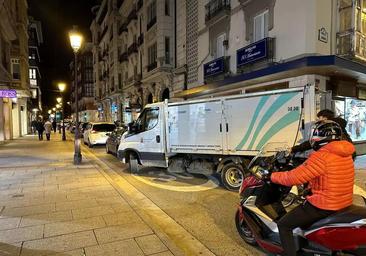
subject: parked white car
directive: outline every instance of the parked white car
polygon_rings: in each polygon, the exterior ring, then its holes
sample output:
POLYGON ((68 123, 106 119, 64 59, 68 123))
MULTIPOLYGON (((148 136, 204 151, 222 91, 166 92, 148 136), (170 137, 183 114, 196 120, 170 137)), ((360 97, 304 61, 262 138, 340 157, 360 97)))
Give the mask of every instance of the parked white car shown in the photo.
POLYGON ((110 133, 116 129, 116 125, 112 123, 102 122, 98 123, 89 123, 85 130, 83 134, 84 144, 87 144, 90 148, 98 144, 106 144, 108 137, 107 132, 108 134, 110 133))

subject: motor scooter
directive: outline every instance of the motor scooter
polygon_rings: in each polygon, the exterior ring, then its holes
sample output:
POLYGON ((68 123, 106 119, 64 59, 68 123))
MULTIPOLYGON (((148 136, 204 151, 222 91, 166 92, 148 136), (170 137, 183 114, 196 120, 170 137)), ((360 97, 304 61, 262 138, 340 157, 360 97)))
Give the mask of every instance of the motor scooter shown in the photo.
MULTIPOLYGON (((291 188, 261 180, 258 172, 266 172, 287 171, 294 167, 288 164, 292 160, 287 150, 279 149, 269 151, 266 145, 251 162, 248 167, 251 174, 243 180, 241 187, 239 191, 240 197, 240 203, 236 213, 235 220, 237 229, 242 239, 247 243, 251 245, 258 245, 263 249, 271 253, 280 254, 283 252, 278 229, 276 222, 287 213, 286 209, 281 202, 286 195, 290 192, 291 188)), ((310 226, 303 228, 296 228, 293 232, 296 245, 300 255, 360 255, 366 256, 366 207, 360 206, 352 205, 314 223, 310 226)))

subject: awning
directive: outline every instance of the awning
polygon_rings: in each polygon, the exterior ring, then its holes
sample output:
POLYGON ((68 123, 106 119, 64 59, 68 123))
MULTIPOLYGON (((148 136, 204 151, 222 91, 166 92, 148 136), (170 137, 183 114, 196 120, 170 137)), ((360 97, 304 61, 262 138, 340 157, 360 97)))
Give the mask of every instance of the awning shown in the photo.
POLYGON ((186 90, 174 94, 174 97, 179 98, 189 98, 196 97, 228 90, 230 90, 261 83, 309 74, 314 74, 328 76, 350 77, 355 79, 360 83, 366 83, 366 66, 360 63, 346 59, 333 55, 327 56, 308 56, 282 63, 275 63, 268 67, 250 72, 236 75, 225 79, 186 90))

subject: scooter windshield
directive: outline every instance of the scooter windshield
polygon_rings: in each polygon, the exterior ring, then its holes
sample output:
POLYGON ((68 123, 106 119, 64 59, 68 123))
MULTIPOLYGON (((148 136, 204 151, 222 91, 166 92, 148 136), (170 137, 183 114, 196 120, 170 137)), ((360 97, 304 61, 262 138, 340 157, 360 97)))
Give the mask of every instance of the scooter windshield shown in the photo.
POLYGON ((287 143, 288 142, 271 142, 266 144, 260 149, 260 150, 256 156, 252 159, 248 166, 250 169, 256 162, 256 160, 265 157, 267 157, 275 155, 278 152, 290 152, 290 148, 287 143))

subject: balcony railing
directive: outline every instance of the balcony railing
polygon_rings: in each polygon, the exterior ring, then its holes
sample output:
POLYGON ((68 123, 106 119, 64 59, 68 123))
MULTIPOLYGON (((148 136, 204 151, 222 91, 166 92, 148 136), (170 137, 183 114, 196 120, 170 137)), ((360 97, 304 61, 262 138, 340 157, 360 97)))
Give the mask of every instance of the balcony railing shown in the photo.
POLYGON ((337 55, 343 56, 344 57, 360 59, 361 60, 366 61, 366 35, 363 34, 357 31, 346 31, 348 32, 338 33, 337 36, 337 55))
POLYGON ((229 13, 231 9, 230 0, 210 0, 208 4, 206 4, 205 9, 205 21, 208 22, 213 18, 218 15, 221 14, 229 13))
POLYGON ((124 32, 128 32, 127 24, 125 23, 124 23, 120 26, 119 31, 119 35, 120 35, 124 32))
POLYGON ((143 4, 143 0, 138 0, 136 8, 136 11, 138 11, 142 8, 143 4))
POLYGON ((130 55, 134 53, 137 53, 138 51, 138 47, 136 42, 133 42, 128 48, 128 55, 130 55))
POLYGON ((147 71, 149 72, 155 69, 156 67, 157 69, 157 62, 156 61, 152 63, 147 66, 147 71))
POLYGON ((127 61, 128 61, 128 53, 126 52, 124 53, 122 53, 119 57, 119 62, 122 62, 120 63, 127 61))
POLYGON ((144 40, 144 35, 142 34, 140 34, 137 41, 137 45, 140 46, 143 44, 144 40))
POLYGON ((157 20, 156 17, 155 15, 155 17, 151 19, 149 23, 147 25, 147 31, 153 26, 155 25, 157 20))
POLYGON ((133 20, 137 20, 137 14, 135 9, 133 9, 129 14, 127 20, 128 18, 128 23, 129 23, 133 20))

